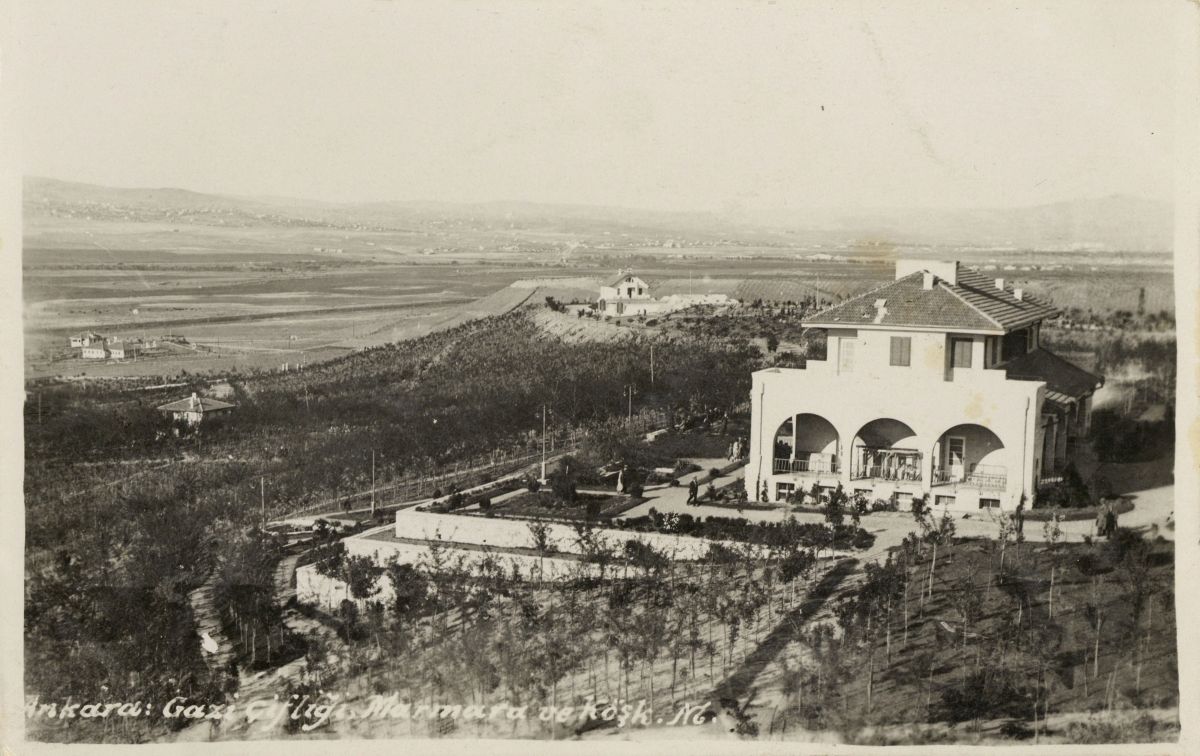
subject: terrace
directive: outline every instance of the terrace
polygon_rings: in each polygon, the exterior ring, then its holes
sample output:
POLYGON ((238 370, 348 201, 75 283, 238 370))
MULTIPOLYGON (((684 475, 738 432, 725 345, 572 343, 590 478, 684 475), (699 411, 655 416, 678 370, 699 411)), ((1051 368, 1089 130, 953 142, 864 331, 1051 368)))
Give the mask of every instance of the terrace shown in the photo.
POLYGON ((970 470, 964 472, 961 468, 951 467, 937 467, 933 468, 931 485, 935 487, 946 486, 1002 491, 1007 488, 1007 475, 1005 467, 992 465, 973 465, 970 470))
POLYGON ((835 474, 840 472, 840 467, 836 460, 826 457, 815 457, 806 459, 773 458, 773 474, 798 474, 802 475, 835 474))

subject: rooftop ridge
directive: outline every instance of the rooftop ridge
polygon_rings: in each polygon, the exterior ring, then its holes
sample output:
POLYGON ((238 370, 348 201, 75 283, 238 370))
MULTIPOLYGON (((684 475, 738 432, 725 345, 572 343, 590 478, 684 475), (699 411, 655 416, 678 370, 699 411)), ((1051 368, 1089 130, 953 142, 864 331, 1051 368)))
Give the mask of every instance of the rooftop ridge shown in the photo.
POLYGON ((965 305, 974 311, 982 317, 993 324, 998 328, 1003 328, 1002 324, 994 318, 970 302, 955 290, 959 284, 951 285, 944 281, 939 280, 938 285, 940 286, 965 305))

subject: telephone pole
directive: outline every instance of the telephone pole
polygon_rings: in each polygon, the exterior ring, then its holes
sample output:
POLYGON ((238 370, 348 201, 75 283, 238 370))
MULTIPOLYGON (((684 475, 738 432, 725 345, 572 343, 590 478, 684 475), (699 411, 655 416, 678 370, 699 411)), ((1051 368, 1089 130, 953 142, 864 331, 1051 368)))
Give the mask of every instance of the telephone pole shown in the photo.
POLYGON ((263 526, 265 532, 267 521, 265 502, 265 477, 260 476, 260 503, 263 526))
POLYGON ((376 513, 376 502, 375 479, 375 450, 372 448, 371 467, 371 515, 373 520, 376 513))
POLYGON ((541 481, 544 482, 547 480, 547 473, 546 468, 547 464, 546 457, 546 438, 547 422, 546 424, 547 407, 543 403, 542 412, 542 448, 541 471, 541 481))
POLYGON ((654 351, 654 346, 655 345, 651 344, 650 349, 650 369, 651 383, 653 388, 655 381, 654 351))

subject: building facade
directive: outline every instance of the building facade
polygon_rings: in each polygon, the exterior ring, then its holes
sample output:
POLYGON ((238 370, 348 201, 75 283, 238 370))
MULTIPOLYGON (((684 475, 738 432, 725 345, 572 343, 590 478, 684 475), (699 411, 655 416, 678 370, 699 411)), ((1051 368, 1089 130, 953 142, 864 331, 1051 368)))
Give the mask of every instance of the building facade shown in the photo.
POLYGON ((900 261, 893 282, 816 314, 804 324, 826 332, 826 360, 808 359, 805 368, 769 368, 753 375, 750 461, 745 475, 748 496, 777 502, 797 493, 837 488, 872 499, 891 499, 904 508, 914 496, 927 496, 931 505, 958 510, 1015 507, 1023 500, 1031 505, 1040 483, 1060 473, 1079 447, 1088 425, 1092 394, 1104 381, 1048 352, 1040 343, 1041 322, 1058 311, 1004 282, 961 267, 956 262, 900 261))
POLYGON ((647 307, 654 307, 648 284, 640 278, 630 273, 622 273, 607 284, 601 286, 597 303, 599 312, 606 315, 620 316, 625 315, 647 314, 647 307))

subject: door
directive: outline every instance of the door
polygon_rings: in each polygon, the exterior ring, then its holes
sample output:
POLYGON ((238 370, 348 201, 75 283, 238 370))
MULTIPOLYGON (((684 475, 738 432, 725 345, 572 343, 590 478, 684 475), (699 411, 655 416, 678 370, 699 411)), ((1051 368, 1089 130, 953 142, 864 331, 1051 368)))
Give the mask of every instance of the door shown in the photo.
POLYGON ((965 476, 965 438, 961 437, 949 437, 947 444, 947 466, 950 472, 951 478, 954 482, 959 482, 963 480, 965 476))

